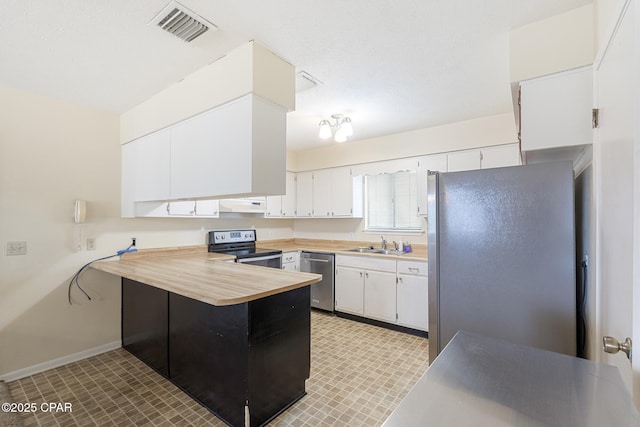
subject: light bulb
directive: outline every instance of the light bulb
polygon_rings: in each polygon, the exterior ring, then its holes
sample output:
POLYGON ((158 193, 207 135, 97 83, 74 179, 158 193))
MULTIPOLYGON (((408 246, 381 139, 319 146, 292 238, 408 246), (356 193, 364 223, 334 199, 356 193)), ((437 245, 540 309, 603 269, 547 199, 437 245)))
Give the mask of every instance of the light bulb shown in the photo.
POLYGON ((319 138, 323 139, 327 139, 331 137, 332 133, 331 131, 331 127, 329 121, 326 120, 322 120, 319 124, 320 127, 319 132, 319 138))
POLYGON ((353 129, 351 124, 351 120, 349 117, 345 117, 341 126, 341 128, 343 131, 346 137, 354 136, 353 135, 353 129))
POLYGON ((336 131, 334 139, 336 143, 337 142, 340 142, 338 143, 345 142, 347 139, 347 137, 345 132, 343 128, 341 127, 336 131))

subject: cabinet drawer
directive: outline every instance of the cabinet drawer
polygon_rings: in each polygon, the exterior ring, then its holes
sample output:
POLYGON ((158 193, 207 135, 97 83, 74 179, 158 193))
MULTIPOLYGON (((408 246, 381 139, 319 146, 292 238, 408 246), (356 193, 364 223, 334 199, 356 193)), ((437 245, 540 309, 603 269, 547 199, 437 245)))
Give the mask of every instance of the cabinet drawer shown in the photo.
POLYGON ((406 274, 423 276, 427 276, 428 272, 428 265, 426 262, 414 261, 398 261, 397 266, 397 270, 399 274, 406 274))
POLYGON ((366 256, 350 256, 336 255, 336 265, 349 266, 347 267, 357 268, 380 271, 395 272, 396 270, 396 262, 395 260, 366 256))

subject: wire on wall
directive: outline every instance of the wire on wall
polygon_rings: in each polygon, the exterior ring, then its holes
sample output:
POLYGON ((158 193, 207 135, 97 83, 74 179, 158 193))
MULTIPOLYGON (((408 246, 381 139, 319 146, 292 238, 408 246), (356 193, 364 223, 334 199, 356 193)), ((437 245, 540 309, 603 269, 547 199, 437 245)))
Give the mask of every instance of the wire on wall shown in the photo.
POLYGON ((95 259, 87 263, 80 268, 72 277, 68 285, 68 299, 69 305, 72 305, 71 292, 72 286, 74 282, 78 288, 87 298, 90 302, 92 300, 89 294, 80 286, 79 279, 80 274, 85 270, 92 264, 96 262, 120 256, 125 253, 133 252, 137 252, 136 243, 136 239, 132 237, 132 244, 125 249, 120 250, 115 254, 95 259))

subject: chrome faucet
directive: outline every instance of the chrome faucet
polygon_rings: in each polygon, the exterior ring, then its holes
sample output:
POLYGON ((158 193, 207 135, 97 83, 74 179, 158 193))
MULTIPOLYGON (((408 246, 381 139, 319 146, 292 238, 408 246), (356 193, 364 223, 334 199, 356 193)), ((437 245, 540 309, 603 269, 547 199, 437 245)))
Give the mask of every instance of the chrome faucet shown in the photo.
POLYGON ((381 236, 381 249, 387 249, 387 241, 383 238, 385 237, 381 236))

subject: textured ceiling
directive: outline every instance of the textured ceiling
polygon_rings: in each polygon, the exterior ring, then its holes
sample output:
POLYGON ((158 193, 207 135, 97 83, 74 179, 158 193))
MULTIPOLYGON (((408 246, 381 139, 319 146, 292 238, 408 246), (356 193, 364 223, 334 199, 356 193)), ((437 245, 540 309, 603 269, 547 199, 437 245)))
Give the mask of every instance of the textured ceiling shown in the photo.
POLYGON ((27 0, 0 0, 0 84, 23 89, 81 104, 118 112, 123 112, 171 84, 249 40, 256 40, 295 66, 322 81, 323 85, 297 94, 296 111, 288 114, 287 146, 293 151, 328 144, 317 139, 318 122, 334 113, 345 113, 352 119, 357 140, 511 111, 508 56, 508 32, 512 29, 590 3, 584 0, 341 0, 312 1, 308 0, 181 0, 183 4, 219 27, 204 41, 187 44, 147 24, 169 1, 165 0, 27 0))

